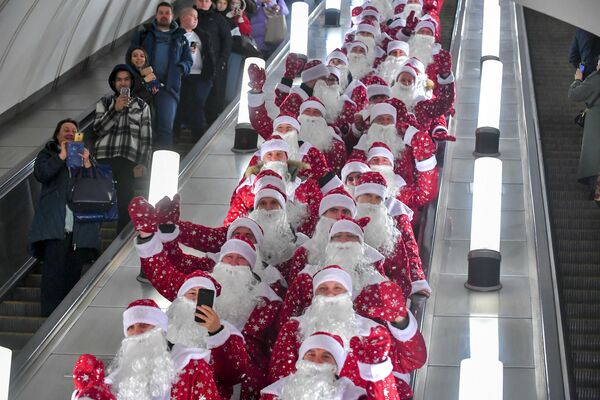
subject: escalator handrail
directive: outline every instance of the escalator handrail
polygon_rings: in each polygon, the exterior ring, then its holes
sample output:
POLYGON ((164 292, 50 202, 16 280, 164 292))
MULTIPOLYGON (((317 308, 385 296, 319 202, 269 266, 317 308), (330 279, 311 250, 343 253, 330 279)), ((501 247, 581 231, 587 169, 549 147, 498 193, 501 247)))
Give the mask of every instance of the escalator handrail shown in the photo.
MULTIPOLYGON (((28 367, 38 358, 42 356, 50 350, 52 339, 60 332, 62 328, 80 308, 80 303, 90 294, 92 289, 110 267, 123 259, 127 250, 126 245, 130 243, 134 235, 131 222, 119 234, 75 286, 13 360, 13 365, 11 371, 11 394, 18 387, 24 385, 21 381, 26 380, 28 374, 34 373, 28 367)), ((201 158, 204 148, 220 131, 222 126, 236 118, 240 98, 238 94, 203 135, 181 162, 180 166, 179 183, 180 187, 188 180, 201 158)), ((267 76, 282 62, 289 50, 289 39, 279 46, 268 60, 266 70, 267 76)), ((324 9, 326 2, 320 2, 309 15, 309 26, 313 24, 324 9)))

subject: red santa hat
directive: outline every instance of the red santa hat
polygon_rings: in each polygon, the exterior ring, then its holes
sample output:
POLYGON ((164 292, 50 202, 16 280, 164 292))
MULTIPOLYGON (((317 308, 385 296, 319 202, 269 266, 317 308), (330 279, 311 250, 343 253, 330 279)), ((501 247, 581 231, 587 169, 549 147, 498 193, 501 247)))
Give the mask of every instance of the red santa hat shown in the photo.
POLYGON ((407 0, 395 0, 392 2, 392 6, 395 10, 395 8, 400 5, 405 5, 407 4, 407 0))
POLYGON ((365 242, 364 241, 364 228, 370 220, 369 216, 356 220, 344 216, 334 223, 330 229, 329 234, 329 240, 335 235, 342 232, 352 234, 358 237, 361 243, 365 242))
POLYGON ((402 18, 398 15, 396 15, 395 18, 388 26, 390 30, 396 29, 403 28, 406 26, 406 19, 402 18))
POLYGON ((365 53, 369 51, 368 46, 364 43, 360 41, 353 41, 347 45, 348 51, 349 51, 351 52, 354 48, 358 47, 362 48, 365 52, 365 53))
POLYGON ((293 116, 285 115, 284 114, 279 116, 273 121, 273 130, 275 131, 279 125, 284 124, 288 124, 298 131, 300 130, 300 125, 296 118, 292 117, 293 116))
POLYGON ((387 85, 387 82, 380 76, 376 74, 371 74, 362 78, 360 81, 366 86, 377 84, 382 85, 387 85))
MULTIPOLYGON (((372 106, 370 110, 370 121, 373 122, 378 116, 383 115, 388 115, 392 116, 395 124, 397 116, 397 109, 392 105, 383 101, 382 103, 378 103, 372 106)), ((400 140, 400 137, 397 138, 400 140)))
POLYGON ((370 285, 364 288, 355 300, 356 308, 357 312, 363 317, 373 319, 378 319, 391 322, 395 321, 399 317, 406 317, 408 313, 406 306, 406 301, 401 288, 395 282, 387 281, 382 283, 374 285, 370 285))
MULTIPOLYGON (((407 62, 404 66, 402 66, 398 73, 398 77, 401 73, 405 72, 410 74, 415 80, 420 72, 417 69, 411 62, 407 62)), ((413 60, 415 59, 411 59, 411 61, 413 60)))
POLYGON ((421 29, 426 28, 430 29, 433 33, 435 36, 436 30, 436 26, 435 22, 430 19, 421 19, 417 24, 414 30, 415 33, 418 33, 421 29))
POLYGON ((256 194, 261 188, 267 185, 271 185, 277 187, 280 191, 285 192, 285 184, 281 176, 276 172, 272 170, 268 169, 262 169, 256 176, 254 180, 252 189, 252 193, 256 194))
POLYGON ((355 172, 364 173, 371 170, 368 164, 363 161, 359 159, 349 159, 346 163, 342 169, 341 174, 342 182, 345 183, 347 178, 350 174, 355 172))
POLYGON ((344 64, 348 65, 348 60, 346 55, 340 48, 333 50, 327 57, 326 62, 329 64, 332 59, 338 59, 344 63, 344 64))
POLYGON ((357 34, 361 32, 365 32, 370 33, 375 37, 377 37, 380 33, 377 28, 377 27, 370 23, 366 21, 362 21, 357 27, 356 32, 357 34))
POLYGON ((140 299, 134 301, 129 304, 123 314, 123 327, 125 336, 127 336, 127 329, 131 326, 137 323, 143 323, 156 326, 160 328, 165 332, 167 331, 168 323, 168 319, 166 315, 159 307, 153 299, 140 299))
POLYGON ((82 354, 77 360, 74 366, 73 371, 74 385, 76 390, 80 391, 89 386, 92 386, 104 382, 105 374, 105 368, 103 362, 90 354, 82 354))
POLYGON ((304 69, 301 73, 301 78, 303 82, 306 82, 322 78, 326 78, 329 74, 327 67, 319 60, 314 59, 309 61, 305 64, 304 69))
POLYGON ((279 190, 279 188, 272 185, 267 184, 257 191, 254 198, 254 208, 256 209, 261 199, 266 198, 274 198, 280 205, 281 209, 286 210, 286 196, 283 192, 279 190))
POLYGON ((332 66, 328 66, 328 70, 330 71, 330 76, 333 75, 336 77, 338 82, 340 81, 341 73, 341 72, 338 67, 332 66))
POLYGON ((367 6, 360 15, 359 17, 362 21, 366 17, 373 17, 377 19, 378 21, 380 18, 380 14, 378 10, 374 7, 372 6, 367 6))
POLYGON ((408 61, 406 65, 409 65, 415 69, 418 74, 422 74, 425 72, 425 68, 424 64, 417 58, 413 57, 408 60, 408 61))
POLYGON ((384 157, 388 159, 393 165, 395 157, 394 156, 390 149, 385 143, 381 142, 375 142, 368 151, 367 156, 367 163, 374 157, 384 157))
POLYGON ((303 359, 308 351, 316 348, 325 350, 332 354, 337 364, 337 373, 339 374, 343 367, 347 354, 347 352, 344 347, 344 342, 340 336, 325 332, 315 332, 303 341, 299 350, 299 359, 303 359))
POLYGON ((359 179, 358 183, 355 188, 355 198, 363 194, 374 194, 384 199, 386 198, 387 188, 387 184, 385 178, 379 172, 371 171, 363 173, 359 179))
MULTIPOLYGON (((319 110, 323 116, 326 115, 326 109, 323 103, 317 98, 313 96, 311 96, 303 102, 300 106, 299 110, 299 114, 302 114, 306 109, 310 108, 319 110)), ((324 68, 328 71, 327 67, 324 68)))
POLYGON ((352 278, 344 269, 337 265, 331 265, 325 267, 314 274, 312 282, 313 286, 313 294, 315 294, 317 289, 322 283, 331 281, 339 283, 346 289, 348 293, 352 294, 352 278))
POLYGON ((376 96, 384 95, 388 97, 391 97, 391 88, 387 85, 376 84, 372 84, 372 85, 367 86, 367 98, 371 99, 369 98, 376 96))
POLYGON ((240 217, 235 220, 228 226, 226 239, 228 240, 232 238, 235 230, 240 227, 244 227, 250 229, 256 240, 256 244, 259 248, 262 245, 264 234, 262 229, 258 223, 251 219, 246 217, 240 217))
POLYGON ((281 151, 287 154, 289 151, 289 147, 286 141, 281 138, 280 136, 276 135, 272 135, 271 137, 260 145, 260 158, 262 159, 268 152, 275 151, 281 151))
POLYGON ((388 54, 395 50, 399 50, 403 51, 406 55, 410 55, 409 54, 410 47, 408 43, 403 41, 397 40, 393 40, 388 43, 387 50, 388 54))
POLYGON ((248 240, 244 238, 233 238, 226 241, 221 248, 219 255, 219 262, 221 262, 224 257, 229 254, 239 254, 249 262, 251 268, 254 268, 256 261, 256 249, 253 243, 248 240))
POLYGON ((78 393, 73 399, 80 400, 114 400, 117 398, 111 392, 107 385, 103 384, 98 384, 100 385, 86 387, 86 388, 78 393))
POLYGON ((321 200, 319 207, 319 215, 323 215, 326 211, 334 207, 341 207, 349 210, 354 218, 356 214, 357 210, 355 202, 348 192, 341 188, 336 188, 327 193, 321 200))
POLYGON ((215 291, 215 297, 219 296, 221 291, 221 287, 219 283, 211 276, 206 272, 201 270, 197 270, 187 275, 185 280, 178 290, 177 297, 183 297, 186 293, 188 291, 193 288, 198 287, 215 291))

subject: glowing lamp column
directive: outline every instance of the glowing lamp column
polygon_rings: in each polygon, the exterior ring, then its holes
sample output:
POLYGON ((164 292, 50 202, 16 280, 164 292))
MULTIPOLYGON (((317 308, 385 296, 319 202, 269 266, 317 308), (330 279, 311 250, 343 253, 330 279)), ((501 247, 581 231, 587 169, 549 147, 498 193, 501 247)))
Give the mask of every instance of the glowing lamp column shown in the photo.
POLYGON ((303 2, 296 2, 292 4, 291 19, 290 42, 290 53, 295 53, 304 57, 307 58, 308 48, 308 23, 309 7, 307 3, 303 2))
POLYGON ((500 277, 500 265, 501 261, 500 244, 501 213, 502 177, 502 163, 500 159, 489 157, 483 157, 475 160, 474 171, 473 196, 471 229, 470 246, 468 257, 468 280, 464 285, 470 289, 480 291, 493 291, 501 288, 500 277))
POLYGON ((487 60, 500 60, 499 56, 500 38, 500 26, 501 16, 499 0, 484 0, 483 20, 482 39, 481 64, 482 63, 487 60))
POLYGON ((340 18, 341 0, 326 0, 324 26, 330 26, 335 27, 340 26, 340 18))
POLYGON ((10 378, 11 364, 12 352, 10 349, 0 346, 0 400, 8 400, 10 378))
POLYGON ((500 155, 499 150, 499 145, 500 133, 499 124, 501 105, 502 82, 503 66, 501 62, 497 60, 485 60, 482 65, 479 105, 475 149, 473 153, 476 156, 489 156, 496 157, 500 155))
POLYGON ((252 127, 250 123, 248 104, 249 76, 248 69, 251 64, 255 64, 261 68, 265 69, 265 62, 262 58, 250 57, 245 59, 244 66, 243 75, 240 92, 237 123, 235 129, 234 147, 230 151, 238 153, 246 153, 255 152, 257 149, 258 134, 252 127))

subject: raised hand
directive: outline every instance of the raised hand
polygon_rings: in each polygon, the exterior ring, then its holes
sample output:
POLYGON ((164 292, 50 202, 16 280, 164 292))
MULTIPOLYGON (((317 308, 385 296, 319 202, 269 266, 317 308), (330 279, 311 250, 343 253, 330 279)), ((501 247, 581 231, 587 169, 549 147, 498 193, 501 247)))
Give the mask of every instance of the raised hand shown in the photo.
POLYGON ((451 55, 447 50, 441 49, 435 57, 435 62, 437 66, 437 73, 443 78, 449 76, 452 71, 452 59, 451 55))
POLYGON ((263 87, 266 81, 266 73, 264 68, 262 68, 255 64, 251 64, 248 68, 249 82, 248 84, 252 91, 259 93, 263 91, 263 87))
POLYGON ((155 208, 150 204, 148 203, 146 199, 140 196, 137 196, 132 199, 129 204, 128 211, 135 230, 147 233, 153 233, 157 231, 157 226, 158 220, 155 208))
POLYGON ((430 136, 437 141, 449 141, 453 142, 456 141, 456 136, 452 135, 449 134, 446 130, 442 129, 438 129, 430 136))
POLYGON ((178 224, 180 217, 180 198, 179 194, 175 194, 172 201, 166 196, 162 199, 156 204, 156 208, 157 218, 158 224, 178 224))
POLYGON ((305 60, 295 53, 290 53, 287 57, 285 63, 285 68, 284 77, 290 79, 294 79, 302 70, 305 64, 305 60))
POLYGON ((360 337, 356 336, 351 339, 351 347, 359 362, 367 364, 379 364, 387 360, 391 345, 391 339, 388 330, 382 326, 378 326, 373 328, 372 328, 368 337, 360 337))

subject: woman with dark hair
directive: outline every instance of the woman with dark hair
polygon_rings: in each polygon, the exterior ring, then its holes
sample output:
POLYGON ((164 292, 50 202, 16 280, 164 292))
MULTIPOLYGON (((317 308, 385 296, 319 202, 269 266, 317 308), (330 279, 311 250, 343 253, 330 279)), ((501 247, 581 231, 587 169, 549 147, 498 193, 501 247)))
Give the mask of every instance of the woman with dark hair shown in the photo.
POLYGON ((150 106, 152 107, 153 97, 159 90, 159 83, 149 63, 147 51, 141 46, 134 46, 127 51, 126 58, 126 64, 130 65, 137 74, 137 79, 134 80, 134 86, 132 89, 132 93, 143 100, 150 106))
MULTIPOLYGON (((52 138, 37 155, 34 166, 34 176, 42 185, 39 201, 31 227, 28 241, 31 254, 42 261, 41 316, 49 316, 80 278, 83 265, 94 260, 101 246, 99 223, 81 223, 75 220, 73 214, 67 205, 67 197, 71 172, 66 163, 67 157, 67 143, 72 142, 78 129, 78 123, 71 119, 63 119, 57 125, 52 138)), ((91 168, 90 152, 85 148, 81 154, 84 168, 91 168)))

